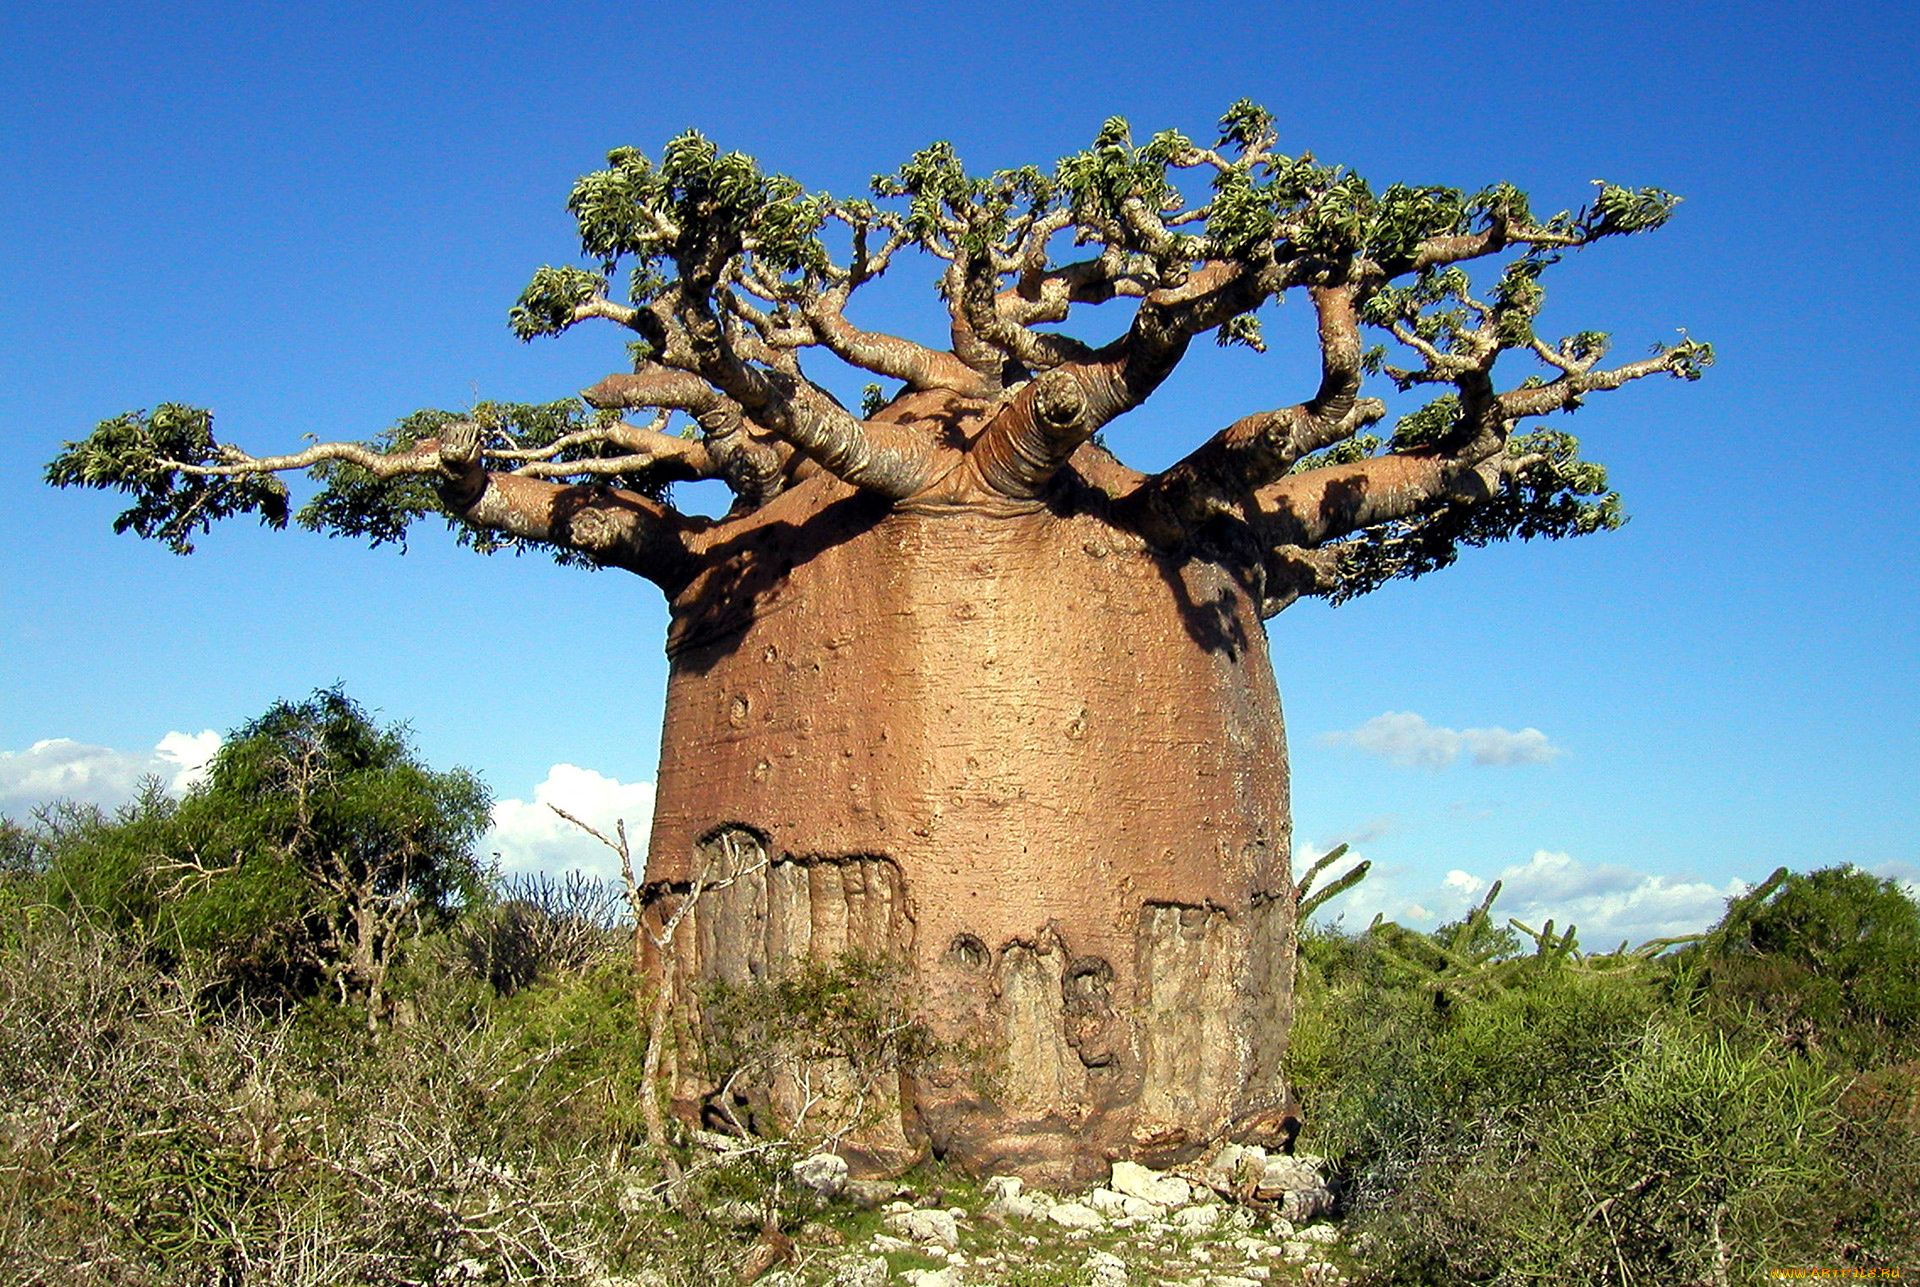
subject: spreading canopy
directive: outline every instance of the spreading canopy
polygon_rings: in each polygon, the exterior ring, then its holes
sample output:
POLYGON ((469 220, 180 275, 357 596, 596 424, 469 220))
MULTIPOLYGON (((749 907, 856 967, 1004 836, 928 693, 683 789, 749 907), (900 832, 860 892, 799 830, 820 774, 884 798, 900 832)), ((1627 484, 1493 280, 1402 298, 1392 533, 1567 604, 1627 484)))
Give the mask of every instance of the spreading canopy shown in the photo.
POLYGON ((820 472, 891 503, 1035 506, 1101 428, 1151 397, 1199 335, 1263 350, 1258 309, 1291 293, 1310 300, 1321 354, 1319 384, 1296 402, 1240 417, 1157 475, 1108 470, 1114 515, 1169 551, 1192 545, 1237 552, 1269 613, 1309 594, 1339 600, 1452 563, 1462 545, 1610 529, 1622 522, 1618 498, 1569 434, 1528 424, 1647 375, 1697 379, 1713 352, 1690 338, 1608 366, 1608 336, 1588 330, 1557 338, 1536 332, 1545 275, 1573 249, 1662 225, 1678 198, 1603 183, 1587 207, 1538 218, 1517 188, 1373 187, 1349 170, 1279 153, 1271 115, 1245 100, 1227 110, 1211 148, 1170 130, 1137 145, 1119 117, 1059 164, 971 175, 944 142, 872 182, 873 200, 815 193, 691 132, 669 141, 657 162, 628 147, 576 183, 570 200, 587 266, 540 267, 509 315, 524 340, 599 321, 631 331, 632 364, 568 402, 418 412, 369 442, 324 442, 293 454, 257 457, 215 439, 208 412, 172 403, 108 420, 49 465, 50 482, 123 490, 135 499, 115 524, 185 552, 214 519, 242 513, 381 542, 401 542, 415 519, 443 512, 475 548, 544 545, 564 559, 628 568, 673 590, 689 581, 708 520, 675 511, 666 495, 675 480, 721 479, 744 514, 820 472), (849 314, 852 298, 910 251, 931 258, 948 317, 944 349, 860 326, 849 314), (879 379, 856 414, 805 373, 816 349, 879 379), (1386 405, 1363 391, 1368 376, 1434 396, 1379 435, 1386 405), (294 515, 277 474, 303 469, 319 480, 320 492, 294 515), (1103 307, 1115 319, 1102 343, 1078 338, 1060 326, 1103 307), (1526 367, 1517 379, 1495 368, 1510 353, 1526 367))

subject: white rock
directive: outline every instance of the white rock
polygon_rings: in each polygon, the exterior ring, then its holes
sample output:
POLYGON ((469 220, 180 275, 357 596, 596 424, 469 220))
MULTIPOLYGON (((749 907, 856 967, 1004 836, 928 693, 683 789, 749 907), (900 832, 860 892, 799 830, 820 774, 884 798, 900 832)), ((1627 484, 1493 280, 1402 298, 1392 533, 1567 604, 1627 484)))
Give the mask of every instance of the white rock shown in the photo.
POLYGON ((1103 1251, 1093 1251, 1085 1262, 1091 1284, 1095 1287, 1125 1287, 1129 1280, 1127 1264, 1117 1256, 1103 1251))
POLYGON ((1333 1208, 1333 1194, 1323 1185, 1290 1191, 1279 1195, 1278 1214, 1302 1226, 1316 1217, 1328 1214, 1333 1208))
POLYGON ((763 1214, 757 1206, 739 1200, 729 1200, 715 1205, 707 1209, 706 1214, 711 1221, 737 1228, 746 1228, 758 1226, 763 1222, 763 1214))
POLYGON ((903 1239, 886 1234, 878 1234, 873 1237, 870 1244, 877 1250, 884 1253, 893 1253, 914 1250, 914 1244, 903 1239))
POLYGON ((831 1198, 837 1196, 845 1189, 849 1174, 849 1166, 845 1159, 835 1154, 829 1152, 816 1154, 795 1163, 791 1169, 797 1182, 824 1197, 831 1198))
POLYGON ((1210 1279, 1210 1287, 1259 1287, 1258 1283, 1251 1279, 1235 1275, 1220 1275, 1210 1279))
POLYGON ((958 1246, 958 1233, 956 1221, 948 1211, 935 1209, 929 1210, 913 1209, 905 1212, 888 1215, 884 1221, 886 1226, 902 1236, 920 1244, 936 1244, 945 1248, 953 1248, 958 1246))
POLYGON ((1235 1176, 1241 1159, 1247 1152, 1244 1146, 1230 1142, 1221 1145, 1206 1162, 1205 1169, 1207 1174, 1230 1180, 1235 1176))
POLYGON ((1173 1219, 1174 1224, 1186 1232, 1195 1233, 1211 1231, 1220 1223, 1222 1209, 1219 1205, 1189 1206, 1174 1214, 1173 1219))
POLYGON ((1044 1214, 1046 1204, 1045 1194, 1024 1194, 1022 1179, 1012 1176, 995 1176, 986 1181, 983 1191, 987 1199, 984 1209, 985 1213, 1019 1219, 1032 1219, 1044 1214))
POLYGON ((1295 1227, 1290 1221, 1276 1216, 1271 1222, 1269 1229, 1271 1236, 1284 1241, 1295 1237, 1295 1227))
POLYGON ((829 1281, 829 1287, 884 1287, 891 1275, 890 1267, 884 1256, 850 1258, 839 1263, 833 1276, 829 1281))
POLYGON ((1251 1259, 1256 1259, 1270 1255, 1273 1250, 1272 1244, 1250 1236, 1243 1236, 1233 1240, 1232 1245, 1244 1255, 1251 1259))
POLYGON ((1285 1241, 1282 1245, 1282 1253, 1288 1260, 1298 1260, 1317 1259, 1322 1251, 1316 1244, 1295 1238, 1285 1241))
POLYGON ((1341 1233, 1339 1226, 1332 1224, 1317 1224, 1298 1230, 1295 1236, 1300 1240, 1329 1246, 1340 1241, 1341 1233))
POLYGON ((913 1287, 953 1287, 956 1282, 955 1272, 950 1266, 937 1269, 910 1269, 902 1272, 902 1278, 913 1287))
POLYGON ((882 1209, 884 1213, 889 1215, 907 1212, 915 1209, 912 1203, 897 1199, 887 1203, 882 1209))
POLYGON ((1301 1158, 1279 1157, 1267 1161, 1256 1186, 1256 1193, 1268 1196, 1323 1187, 1319 1172, 1301 1158))
POLYGON ((1070 1201, 1054 1205, 1045 1212, 1048 1218, 1068 1229, 1089 1230, 1104 1228, 1107 1221, 1098 1211, 1082 1203, 1070 1201))
POLYGON ((1125 1218, 1137 1221, 1166 1214, 1167 1207, 1130 1195, 1104 1188, 1096 1188, 1087 1199, 1087 1204, 1110 1218, 1125 1218))
POLYGON ((990 1216, 995 1215, 1024 1220, 1039 1218, 1045 1214, 1046 1206, 1036 1195, 1000 1196, 989 1202, 983 1212, 990 1216))
POLYGON ((1175 1208, 1186 1205, 1191 1199, 1191 1189, 1186 1181, 1176 1176, 1164 1175, 1133 1162, 1117 1161, 1113 1164, 1110 1187, 1119 1192, 1162 1207, 1175 1208))

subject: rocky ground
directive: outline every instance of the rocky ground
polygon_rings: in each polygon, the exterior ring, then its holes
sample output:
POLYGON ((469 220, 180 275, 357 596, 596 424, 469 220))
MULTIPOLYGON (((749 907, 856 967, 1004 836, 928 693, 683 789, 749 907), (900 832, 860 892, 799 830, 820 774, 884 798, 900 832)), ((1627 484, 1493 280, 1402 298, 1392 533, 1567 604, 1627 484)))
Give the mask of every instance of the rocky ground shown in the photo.
MULTIPOLYGON (((1277 1287, 1281 1284, 1346 1284, 1353 1261, 1339 1225, 1324 1218, 1333 1206, 1320 1159, 1307 1156, 1268 1156, 1258 1149, 1224 1145, 1197 1163, 1167 1174, 1126 1162, 1115 1163, 1107 1183, 1081 1194, 1055 1195, 1028 1189, 1014 1177, 995 1177, 980 1185, 956 1181, 933 1186, 847 1179, 846 1163, 833 1154, 816 1154, 792 1166, 798 1184, 818 1195, 819 1209, 790 1237, 769 1231, 746 1257, 740 1278, 771 1287, 1080 1287, 1180 1284, 1184 1287, 1277 1287)), ((741 1225, 759 1219, 751 1205, 742 1202, 732 1217, 741 1225)), ((642 1287, 641 1280, 625 1280, 605 1287, 642 1287)))

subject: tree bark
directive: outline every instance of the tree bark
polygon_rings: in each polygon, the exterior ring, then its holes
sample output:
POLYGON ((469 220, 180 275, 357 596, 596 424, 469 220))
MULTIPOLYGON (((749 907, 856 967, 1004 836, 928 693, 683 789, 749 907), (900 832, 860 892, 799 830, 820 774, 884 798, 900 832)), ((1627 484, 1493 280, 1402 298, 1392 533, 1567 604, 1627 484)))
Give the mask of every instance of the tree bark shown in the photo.
MULTIPOLYGON (((1234 569, 1196 554, 1163 552, 1115 520, 1113 501, 1141 479, 1089 445, 1043 498, 1025 504, 887 503, 818 473, 752 514, 716 526, 695 555, 704 570, 673 600, 667 708, 647 882, 662 911, 695 879, 716 879, 715 855, 746 840, 769 865, 697 905, 674 958, 675 1013, 694 1014, 702 985, 777 979, 801 963, 855 950, 896 958, 941 1053, 903 1074, 900 1111, 855 1138, 856 1154, 875 1170, 902 1167, 930 1148, 979 1172, 1013 1170, 1041 1180, 1090 1179, 1115 1155, 1169 1163, 1226 1134, 1274 1142, 1292 1128, 1279 1061, 1290 1013, 1292 918, 1286 764, 1280 708, 1257 604, 1234 569)), ((687 1058, 674 1070, 676 1109, 690 1115, 715 1088, 687 1058)))

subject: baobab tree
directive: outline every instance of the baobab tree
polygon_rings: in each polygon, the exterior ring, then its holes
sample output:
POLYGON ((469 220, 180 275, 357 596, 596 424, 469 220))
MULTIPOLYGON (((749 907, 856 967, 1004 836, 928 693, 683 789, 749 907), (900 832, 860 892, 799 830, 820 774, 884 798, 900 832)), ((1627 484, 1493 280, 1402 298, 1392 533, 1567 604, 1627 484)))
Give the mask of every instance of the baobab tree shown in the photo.
MULTIPOLYGON (((668 142, 658 163, 628 147, 576 183, 570 199, 586 266, 540 267, 509 316, 523 339, 599 322, 626 332, 632 362, 568 403, 417 412, 377 438, 260 457, 215 440, 208 412, 173 403, 106 421, 50 465, 49 480, 131 492, 116 526, 185 550, 213 519, 243 513, 385 543, 438 512, 476 549, 526 545, 648 578, 668 596, 670 678, 646 881, 651 916, 673 917, 696 882, 719 885, 678 927, 683 950, 651 967, 692 1016, 703 981, 750 982, 851 950, 891 959, 940 1052, 901 1072, 898 1110, 864 1134, 866 1157, 895 1165, 930 1146, 963 1163, 1063 1178, 1123 1155, 1164 1163, 1222 1137, 1283 1140, 1294 1124, 1282 1076, 1294 927, 1286 751, 1264 620, 1306 596, 1339 601, 1450 565, 1464 546, 1604 531, 1620 524, 1619 500, 1570 434, 1530 423, 1650 375, 1697 379, 1712 351, 1690 339, 1611 365, 1604 333, 1539 334, 1544 275, 1577 249, 1664 223, 1672 195, 1602 184, 1586 207, 1541 218, 1515 187, 1371 186, 1353 172, 1282 154, 1268 113, 1236 102, 1210 148, 1170 130, 1137 145, 1119 118, 1059 164, 971 175, 946 143, 923 149, 859 200, 810 191, 690 132, 668 142), (1200 336, 1262 350, 1261 309, 1288 295, 1305 298, 1318 335, 1319 378, 1295 400, 1236 418, 1157 474, 1129 469, 1096 435, 1150 398, 1200 336), (938 274, 945 347, 862 327, 852 308, 859 291, 916 254, 938 274), (818 354, 877 377, 856 411, 806 374, 818 354), (670 483, 721 479, 734 501, 718 519, 675 510, 670 483), (1390 426, 1368 377, 1425 400, 1390 426), (295 515, 278 474, 303 469, 320 487, 295 515)), ((671 1077, 682 1112, 715 1090, 684 1044, 671 1077)))

